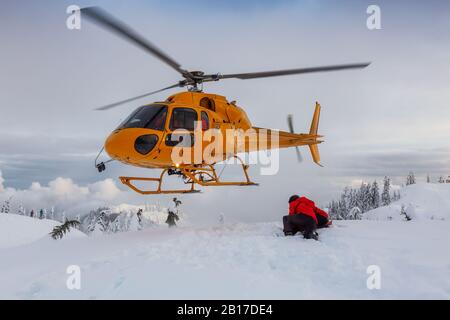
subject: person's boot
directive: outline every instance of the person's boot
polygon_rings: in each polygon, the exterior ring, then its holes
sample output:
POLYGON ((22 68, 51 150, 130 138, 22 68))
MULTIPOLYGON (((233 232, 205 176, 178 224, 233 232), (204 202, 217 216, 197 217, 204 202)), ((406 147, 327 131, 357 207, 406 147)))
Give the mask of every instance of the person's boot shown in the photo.
POLYGON ((304 238, 307 239, 311 239, 318 240, 319 237, 317 232, 305 232, 304 234, 304 238))

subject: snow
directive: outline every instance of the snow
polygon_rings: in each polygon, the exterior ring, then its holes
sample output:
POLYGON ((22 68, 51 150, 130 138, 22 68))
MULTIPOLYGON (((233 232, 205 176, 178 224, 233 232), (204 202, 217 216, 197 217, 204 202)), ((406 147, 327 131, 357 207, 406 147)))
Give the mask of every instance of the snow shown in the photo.
MULTIPOLYGON (((162 226, 143 230, 98 237, 74 237, 59 241, 50 240, 26 241, 20 246, 0 249, 0 298, 11 299, 145 299, 253 299, 348 298, 355 299, 408 298, 450 298, 450 256, 445 254, 450 238, 448 231, 450 223, 438 221, 411 222, 389 221, 338 221, 333 228, 320 231, 321 241, 305 240, 299 236, 286 238, 280 235, 281 224, 277 222, 270 223, 236 224, 206 227, 181 227, 169 229, 162 226), (81 267, 81 290, 70 290, 66 288, 67 266, 76 264, 81 267), (370 290, 366 288, 367 268, 371 265, 378 265, 381 269, 381 290, 370 290)), ((38 234, 39 225, 33 233, 38 234)))
MULTIPOLYGON (((306 240, 300 236, 284 237, 281 231, 281 221, 261 223, 220 223, 202 227, 188 222, 188 217, 176 228, 169 228, 162 222, 164 215, 158 206, 147 206, 145 212, 158 216, 155 224, 142 230, 87 237, 74 230, 62 240, 54 241, 47 235, 56 222, 0 213, 0 299, 333 299, 450 299, 450 256, 447 249, 450 242, 449 196, 450 185, 422 184, 403 188, 401 200, 388 206, 366 213, 362 221, 335 221, 332 228, 320 230, 320 241, 306 240), (66 271, 70 265, 79 265, 81 272, 81 290, 69 290, 65 284, 69 276, 66 271), (368 267, 377 265, 381 273, 381 289, 367 289, 368 267), (402 203, 413 216, 413 221, 405 221, 399 212, 402 203)), ((114 209, 133 213, 138 207, 123 204, 114 209)))
POLYGON ((450 184, 443 184, 421 183, 407 186, 401 189, 401 199, 385 207, 381 207, 363 214, 365 219, 376 220, 403 220, 404 216, 400 215, 402 204, 408 214, 415 220, 450 220, 450 184))
MULTIPOLYGON (((49 238, 49 234, 54 227, 61 224, 59 222, 48 220, 42 220, 14 214, 0 214, 0 249, 19 246, 31 243, 43 238, 49 238)), ((86 236, 78 230, 73 230, 67 234, 66 239, 86 236)))

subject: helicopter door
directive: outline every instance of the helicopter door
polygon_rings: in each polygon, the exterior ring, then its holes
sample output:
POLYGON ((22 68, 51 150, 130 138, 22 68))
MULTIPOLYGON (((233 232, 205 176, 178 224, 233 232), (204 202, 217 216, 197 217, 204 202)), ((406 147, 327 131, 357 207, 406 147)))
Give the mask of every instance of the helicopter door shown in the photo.
POLYGON ((171 132, 167 134, 165 140, 165 144, 170 147, 177 146, 188 147, 192 147, 194 144, 194 135, 193 133, 196 121, 198 121, 198 116, 197 112, 193 109, 187 108, 173 108, 169 124, 169 128, 171 132), (171 133, 174 131, 183 131, 179 133, 171 133), (187 131, 189 132, 182 132, 187 131))

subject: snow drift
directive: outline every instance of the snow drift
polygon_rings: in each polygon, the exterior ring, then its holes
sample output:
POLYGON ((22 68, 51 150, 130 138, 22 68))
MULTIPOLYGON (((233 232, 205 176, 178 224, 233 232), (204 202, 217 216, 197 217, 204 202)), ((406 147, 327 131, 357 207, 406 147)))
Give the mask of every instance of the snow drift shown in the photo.
MULTIPOLYGON (((51 240, 49 234, 52 229, 61 223, 50 220, 41 220, 15 214, 0 214, 0 249, 5 248, 9 248, 29 244, 44 238, 50 241, 51 240)), ((86 236, 83 233, 75 229, 72 229, 63 239, 69 239, 86 236)))

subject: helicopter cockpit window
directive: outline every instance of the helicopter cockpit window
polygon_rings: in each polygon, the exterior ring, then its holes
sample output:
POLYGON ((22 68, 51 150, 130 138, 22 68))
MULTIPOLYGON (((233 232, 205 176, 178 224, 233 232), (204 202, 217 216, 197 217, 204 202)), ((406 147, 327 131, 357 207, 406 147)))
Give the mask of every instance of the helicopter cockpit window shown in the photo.
POLYGON ((197 113, 195 110, 187 108, 176 108, 172 110, 172 115, 170 123, 170 129, 173 131, 179 129, 184 129, 189 131, 193 131, 194 129, 195 122, 198 121, 197 113))
POLYGON ((149 106, 144 106, 137 109, 120 125, 118 129, 131 128, 144 128, 163 131, 167 115, 167 107, 163 105, 154 104, 149 106))

